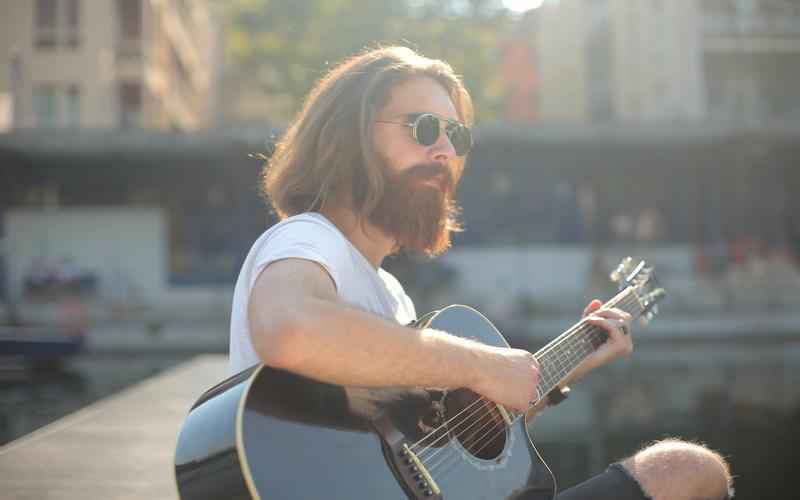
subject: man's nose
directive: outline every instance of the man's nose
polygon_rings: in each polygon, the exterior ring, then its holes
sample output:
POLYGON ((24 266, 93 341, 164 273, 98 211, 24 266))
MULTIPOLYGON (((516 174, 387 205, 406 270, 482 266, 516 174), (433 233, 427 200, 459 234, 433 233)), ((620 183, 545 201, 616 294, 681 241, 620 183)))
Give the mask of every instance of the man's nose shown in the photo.
POLYGON ((452 158, 456 156, 455 149, 447 134, 442 131, 435 144, 431 146, 430 152, 433 160, 438 163, 448 164, 452 158))

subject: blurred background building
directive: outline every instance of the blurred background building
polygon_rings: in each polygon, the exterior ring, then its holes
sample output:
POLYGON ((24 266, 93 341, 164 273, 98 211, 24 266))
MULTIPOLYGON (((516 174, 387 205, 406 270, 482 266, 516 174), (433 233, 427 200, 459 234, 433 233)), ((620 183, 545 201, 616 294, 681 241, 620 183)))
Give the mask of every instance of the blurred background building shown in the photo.
POLYGON ((731 445, 726 436, 760 435, 797 405, 800 315, 800 173, 795 166, 800 146, 800 1, 786 0, 545 0, 523 14, 507 15, 500 1, 388 0, 210 2, 203 0, 4 0, 0 20, 0 314, 15 309, 24 321, 39 322, 60 317, 65 295, 77 296, 91 319, 95 338, 153 344, 139 326, 162 325, 166 337, 189 350, 224 350, 233 283, 250 244, 274 220, 259 193, 258 178, 263 159, 307 90, 327 67, 375 40, 409 41, 427 55, 447 59, 464 77, 478 107, 477 141, 459 191, 466 231, 456 235, 454 249, 430 263, 406 255, 386 260, 423 311, 457 301, 485 312, 514 343, 533 350, 573 323, 588 299, 614 293, 606 275, 626 253, 651 261, 669 294, 662 318, 638 338, 636 356, 591 378, 570 399, 571 411, 542 416, 536 430, 566 485, 657 433, 693 434, 756 462, 761 443, 740 439, 731 445), (628 391, 611 391, 623 380, 628 391))
MULTIPOLYGON (((91 277, 95 296, 158 295, 168 289, 166 272, 170 256, 170 235, 182 230, 169 217, 168 193, 163 182, 181 168, 162 171, 167 157, 178 155, 186 164, 197 158, 186 150, 185 143, 200 144, 202 140, 185 134, 213 128, 219 122, 223 48, 222 25, 204 0, 38 0, 29 2, 4 2, 0 33, 0 115, 2 170, 0 186, 0 237, 4 243, 1 296, 24 297, 29 291, 31 276, 79 272, 91 277), (122 255, 132 248, 138 249, 131 255, 122 255)), ((200 176, 201 167, 190 175, 200 176)), ((176 185, 188 185, 177 178, 176 185)))
POLYGON ((538 86, 535 102, 538 120, 605 121, 614 120, 641 122, 664 121, 719 121, 741 123, 796 119, 800 113, 800 97, 793 86, 800 60, 800 4, 791 0, 680 0, 671 2, 658 0, 560 0, 528 12, 517 29, 516 39, 533 47, 538 86))
POLYGON ((207 128, 215 123, 218 107, 221 44, 218 27, 205 3, 182 0, 123 0, 109 1, 87 0, 37 0, 28 2, 4 2, 0 47, 2 51, 3 70, 0 74, 0 91, 6 104, 6 128, 21 129, 71 127, 98 128, 149 128, 187 130, 207 128))
MULTIPOLYGON (((478 122, 478 143, 461 191, 467 230, 440 265, 457 269, 452 285, 469 301, 504 316, 509 305, 535 301, 540 311, 568 309, 598 284, 597 276, 626 248, 664 256, 675 305, 686 310, 726 310, 763 306, 787 308, 796 303, 800 246, 800 201, 791 194, 800 189, 800 177, 793 167, 800 128, 800 94, 793 85, 800 73, 800 6, 784 0, 560 0, 550 0, 505 24, 504 30, 482 38, 493 61, 489 91, 476 83, 475 96, 494 119, 478 122), (533 257, 530 272, 549 254, 564 259, 566 247, 575 254, 555 281, 518 274, 517 263, 533 257), (510 302, 469 271, 476 260, 497 249, 494 283, 516 294, 510 302), (488 104, 495 93, 503 98, 496 114, 488 104)), ((305 75, 306 86, 319 75, 297 61, 320 46, 297 46, 293 27, 316 23, 321 36, 331 15, 314 16, 311 2, 302 10, 281 3, 269 8, 242 5, 239 19, 200 0, 40 0, 7 3, 0 40, 4 71, 0 71, 0 114, 8 131, 1 135, 0 234, 5 242, 0 273, 0 297, 24 298, 27 279, 41 267, 73 266, 95 275, 98 297, 137 295, 176 312, 167 298, 206 296, 224 309, 240 263, 251 241, 273 221, 258 194, 259 153, 267 153, 276 135, 268 125, 286 123, 276 110, 300 105, 286 96, 301 95, 291 78, 305 75), (231 63, 223 55, 223 24, 237 36, 227 37, 228 48, 251 43, 253 50, 272 50, 270 57, 243 56, 231 63), (267 83, 260 92, 257 83, 260 74, 267 83), (121 258, 136 246, 136 257, 121 258)), ((426 11, 415 12, 377 4, 374 22, 395 15, 433 16, 426 11)), ((435 306, 435 293, 422 292, 424 306, 435 306)))
POLYGON ((797 414, 798 394, 791 389, 800 355, 797 342, 800 325, 800 204, 797 200, 800 178, 795 165, 800 146, 800 2, 785 0, 558 0, 526 13, 512 29, 503 54, 502 73, 508 86, 503 121, 479 128, 478 144, 461 188, 467 232, 441 260, 450 267, 452 287, 502 325, 502 330, 523 346, 541 347, 581 302, 611 294, 605 274, 624 253, 643 256, 656 266, 668 294, 663 317, 638 336, 632 362, 616 366, 587 382, 592 388, 572 400, 572 413, 542 416, 535 429, 556 470, 585 471, 565 481, 576 481, 608 460, 643 439, 672 434, 693 435, 731 451, 735 467, 748 468, 747 446, 763 457, 776 448, 779 468, 788 455, 778 443, 780 432, 751 440, 741 438, 744 428, 756 429, 759 412, 779 428, 781 414, 797 414), (756 385, 776 388, 759 397, 756 385), (626 391, 614 392, 624 379, 626 391))
MULTIPOLYGON (((519 317, 519 307, 559 313, 598 288, 601 275, 624 249, 662 256, 675 307, 689 311, 769 307, 790 308, 798 299, 800 236, 799 174, 792 168, 800 134, 800 94, 792 84, 800 74, 800 8, 795 2, 778 0, 661 1, 657 0, 550 0, 518 17, 485 41, 494 63, 481 72, 497 74, 504 101, 494 119, 478 122, 478 142, 460 193, 467 230, 438 265, 453 270, 452 287, 467 301, 487 307, 492 314, 519 317), (565 269, 555 281, 518 273, 518 263, 530 261, 529 272, 552 257, 565 269), (476 261, 498 252, 492 278, 470 272, 476 261), (493 284, 514 294, 512 301, 492 289, 493 284)), ((245 7, 239 20, 201 0, 40 0, 7 4, 1 33, 0 112, 9 131, 1 135, 0 234, 5 241, 0 274, 0 296, 23 299, 30 276, 63 266, 79 268, 95 277, 96 297, 135 297, 182 315, 173 303, 192 303, 200 296, 226 310, 231 286, 249 244, 272 219, 258 194, 259 153, 269 153, 273 122, 280 128, 287 118, 276 111, 298 105, 275 83, 304 73, 309 86, 319 74, 297 63, 312 47, 295 49, 293 24, 323 23, 328 17, 276 3, 272 17, 267 7, 245 7), (223 55, 224 25, 237 36, 227 37, 228 46, 284 47, 268 58, 251 56, 230 62, 223 55), (287 40, 279 38, 283 25, 291 27, 287 40), (259 91, 257 75, 264 75, 268 84, 259 91), (258 31, 270 21, 276 31, 258 31)), ((391 9, 378 4, 375 20, 400 14, 391 9)), ((435 292, 421 291, 423 307, 436 305, 435 292)), ((479 104, 492 101, 481 86, 474 90, 479 104)))

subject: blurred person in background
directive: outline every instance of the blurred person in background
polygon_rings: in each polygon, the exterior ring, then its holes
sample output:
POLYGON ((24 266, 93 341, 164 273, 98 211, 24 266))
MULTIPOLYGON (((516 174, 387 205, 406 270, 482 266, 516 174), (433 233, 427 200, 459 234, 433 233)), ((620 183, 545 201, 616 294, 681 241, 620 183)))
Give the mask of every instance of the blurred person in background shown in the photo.
MULTIPOLYGON (((259 363, 335 384, 366 387, 411 386, 470 389, 505 407, 532 415, 546 404, 538 390, 539 366, 533 354, 525 350, 484 345, 439 330, 405 327, 417 317, 414 305, 397 279, 380 267, 385 257, 404 249, 436 257, 450 247, 450 232, 460 230, 454 196, 471 144, 472 105, 469 94, 448 63, 424 57, 405 47, 389 47, 363 52, 333 69, 316 85, 268 163, 262 186, 280 220, 254 243, 237 279, 232 308, 229 369, 232 375, 259 363)), ((557 499, 724 499, 732 490, 728 466, 718 454, 700 445, 668 439, 645 448, 593 478, 558 495, 557 499)), ((594 300, 583 310, 587 321, 608 331, 609 340, 566 378, 568 384, 596 368, 633 351, 629 314, 594 300)))

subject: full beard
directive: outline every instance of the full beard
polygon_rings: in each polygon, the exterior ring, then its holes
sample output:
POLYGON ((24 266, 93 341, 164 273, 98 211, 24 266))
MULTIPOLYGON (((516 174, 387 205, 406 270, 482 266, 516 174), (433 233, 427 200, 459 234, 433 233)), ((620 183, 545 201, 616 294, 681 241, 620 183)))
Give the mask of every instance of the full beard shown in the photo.
POLYGON ((404 248, 420 252, 430 257, 437 256, 444 252, 451 246, 450 232, 460 229, 457 219, 458 208, 453 200, 455 183, 451 169, 437 164, 418 165, 398 174, 387 170, 384 196, 370 216, 370 222, 396 239, 398 249, 404 248), (435 184, 423 183, 429 180, 435 184))

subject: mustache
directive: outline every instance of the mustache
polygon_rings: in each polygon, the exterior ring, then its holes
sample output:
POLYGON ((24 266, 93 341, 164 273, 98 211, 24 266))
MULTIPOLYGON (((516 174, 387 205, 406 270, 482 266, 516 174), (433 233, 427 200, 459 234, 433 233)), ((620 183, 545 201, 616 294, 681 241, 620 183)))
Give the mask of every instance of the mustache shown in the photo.
POLYGON ((416 179, 423 180, 438 177, 442 177, 447 186, 453 187, 454 183, 454 176, 450 168, 444 165, 436 163, 431 164, 424 164, 416 165, 407 170, 403 175, 408 179, 416 179))

